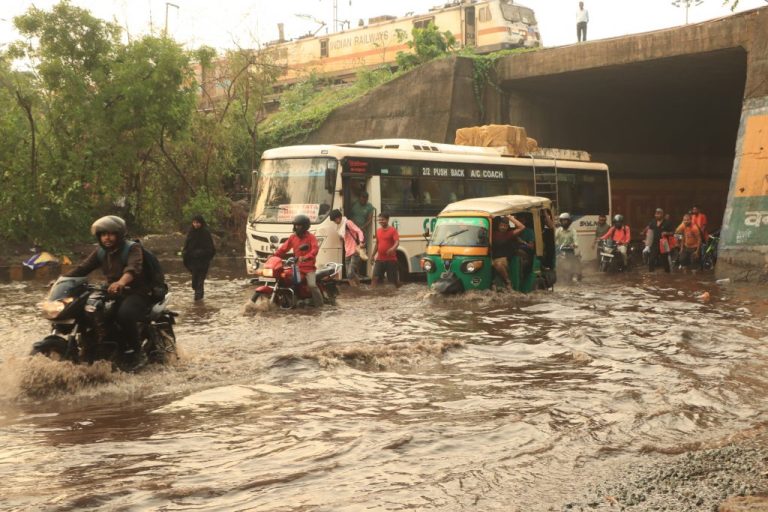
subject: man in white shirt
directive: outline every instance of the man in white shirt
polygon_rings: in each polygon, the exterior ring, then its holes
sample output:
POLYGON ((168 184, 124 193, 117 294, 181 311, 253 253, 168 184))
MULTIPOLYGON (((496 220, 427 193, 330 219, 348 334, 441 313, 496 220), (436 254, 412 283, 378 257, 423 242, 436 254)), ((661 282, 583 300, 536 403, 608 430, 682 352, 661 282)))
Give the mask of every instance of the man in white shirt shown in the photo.
POLYGON ((588 11, 584 7, 584 3, 579 1, 579 9, 576 14, 577 28, 577 38, 579 42, 586 41, 587 37, 587 25, 589 21, 589 16, 588 11))

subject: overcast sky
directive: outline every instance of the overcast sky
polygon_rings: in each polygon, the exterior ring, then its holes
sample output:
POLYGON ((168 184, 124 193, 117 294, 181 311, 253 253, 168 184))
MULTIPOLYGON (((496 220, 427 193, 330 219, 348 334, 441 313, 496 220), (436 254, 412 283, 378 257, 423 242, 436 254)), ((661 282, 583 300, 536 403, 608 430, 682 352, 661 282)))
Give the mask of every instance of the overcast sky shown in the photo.
MULTIPOLYGON (((441 3, 434 0, 266 0, 174 0, 170 2, 158 0, 71 0, 71 4, 86 8, 100 18, 117 21, 132 37, 162 30, 167 19, 169 34, 191 48, 205 44, 216 48, 253 47, 277 38, 277 22, 285 23, 286 38, 293 38, 314 30, 320 25, 305 18, 311 17, 332 25, 334 3, 338 3, 338 19, 349 20, 354 28, 358 19, 387 14, 400 16, 410 11, 420 14, 441 3)), ((588 34, 590 40, 613 37, 685 24, 685 8, 674 7, 669 0, 584 0, 590 15, 588 34)), ((576 39, 575 18, 578 0, 520 0, 521 4, 535 9, 544 46, 556 46, 574 43, 576 39)), ((52 0, 0 0, 3 6, 0 12, 0 45, 15 39, 17 35, 12 31, 12 18, 22 13, 32 4, 42 9, 48 9, 57 2, 52 0)), ((703 0, 702 4, 689 9, 689 22, 693 23, 732 14, 730 9, 723 6, 721 0, 703 0)), ((768 5, 767 0, 741 0, 737 12, 768 5)))

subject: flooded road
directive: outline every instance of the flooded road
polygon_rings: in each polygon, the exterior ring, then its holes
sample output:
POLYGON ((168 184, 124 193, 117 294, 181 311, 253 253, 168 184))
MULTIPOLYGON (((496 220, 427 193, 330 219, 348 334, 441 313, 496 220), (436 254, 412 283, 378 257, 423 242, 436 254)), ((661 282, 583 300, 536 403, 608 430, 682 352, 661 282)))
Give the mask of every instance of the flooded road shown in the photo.
POLYGON ((24 355, 49 329, 33 307, 46 293, 40 282, 0 283, 0 482, 0 508, 13 510, 140 509, 187 510, 558 510, 587 483, 623 465, 683 452, 765 424, 768 383, 768 324, 762 297, 737 295, 705 278, 637 272, 630 275, 587 275, 582 283, 531 296, 489 293, 446 299, 431 298, 422 282, 394 290, 342 290, 338 308, 292 313, 265 311, 242 315, 251 290, 245 279, 216 274, 208 281, 205 304, 193 305, 187 274, 172 274, 173 308, 181 313, 176 330, 182 359, 174 367, 149 369, 137 375, 112 374, 105 368, 76 368, 24 355), (708 302, 697 299, 704 290, 712 295, 708 302))

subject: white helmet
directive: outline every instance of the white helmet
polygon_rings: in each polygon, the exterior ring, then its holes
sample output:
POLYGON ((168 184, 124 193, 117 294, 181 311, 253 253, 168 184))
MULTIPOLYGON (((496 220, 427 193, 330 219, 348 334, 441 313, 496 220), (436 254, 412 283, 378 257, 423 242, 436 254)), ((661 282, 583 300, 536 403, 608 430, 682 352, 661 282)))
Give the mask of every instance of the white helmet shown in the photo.
POLYGON ((560 214, 558 218, 560 221, 565 220, 572 221, 570 213, 564 212, 560 214))
POLYGON ((91 234, 97 237, 99 237, 101 233, 115 233, 120 237, 125 237, 127 230, 126 222, 120 217, 112 215, 105 216, 98 219, 91 225, 91 234))

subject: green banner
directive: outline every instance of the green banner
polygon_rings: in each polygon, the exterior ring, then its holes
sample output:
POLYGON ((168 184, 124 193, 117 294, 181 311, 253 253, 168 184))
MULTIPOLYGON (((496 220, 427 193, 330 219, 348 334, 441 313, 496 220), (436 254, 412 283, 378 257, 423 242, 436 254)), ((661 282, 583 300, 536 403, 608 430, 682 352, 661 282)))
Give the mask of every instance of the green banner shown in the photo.
POLYGON ((732 197, 732 210, 728 225, 726 245, 745 245, 749 246, 768 245, 768 196, 756 196, 752 197, 732 197))

